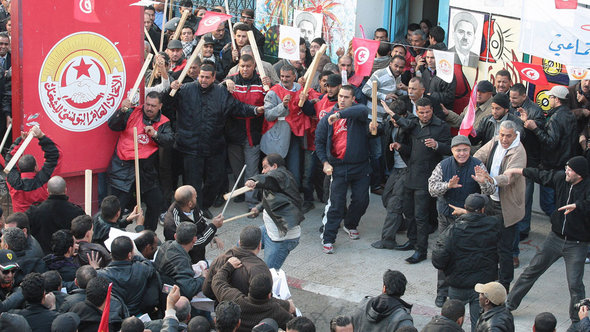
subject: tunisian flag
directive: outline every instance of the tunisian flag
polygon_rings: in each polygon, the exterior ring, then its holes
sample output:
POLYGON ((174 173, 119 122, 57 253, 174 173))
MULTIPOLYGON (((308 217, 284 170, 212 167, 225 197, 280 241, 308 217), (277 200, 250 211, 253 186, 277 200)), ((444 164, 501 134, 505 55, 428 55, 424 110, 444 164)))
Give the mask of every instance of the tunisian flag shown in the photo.
POLYGON ((371 75, 373 64, 380 41, 357 38, 353 38, 352 45, 354 53, 354 57, 355 75, 362 77, 371 75))
POLYGON ((99 23, 100 21, 97 16, 95 8, 95 0, 73 0, 74 18, 79 21, 89 23, 99 23))
POLYGON ((225 21, 231 18, 231 15, 215 12, 207 11, 201 20, 195 35, 199 36, 209 32, 215 31, 220 23, 225 21))
POLYGON ((473 126, 475 119, 476 100, 477 92, 477 84, 474 84, 474 88, 473 88, 469 102, 467 113, 464 117, 460 126, 459 135, 465 136, 469 136, 476 137, 476 132, 473 126))
POLYGON ((520 74, 520 78, 526 81, 536 85, 544 85, 548 84, 545 74, 541 65, 537 65, 513 61, 512 62, 516 69, 520 74))

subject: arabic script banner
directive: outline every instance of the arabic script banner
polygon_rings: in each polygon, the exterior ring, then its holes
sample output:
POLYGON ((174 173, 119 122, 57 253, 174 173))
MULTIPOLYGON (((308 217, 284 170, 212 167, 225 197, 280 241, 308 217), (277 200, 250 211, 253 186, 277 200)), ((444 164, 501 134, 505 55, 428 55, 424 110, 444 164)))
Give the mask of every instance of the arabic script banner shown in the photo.
MULTIPOLYGON (((44 1, 15 1, 13 8, 18 14, 13 16, 14 23, 12 52, 13 84, 16 90, 13 96, 13 137, 17 137, 20 131, 27 131, 35 124, 60 147, 62 158, 56 173, 62 175, 75 175, 87 168, 97 171, 107 169, 119 134, 108 129, 107 121, 118 107, 137 77, 143 62, 142 7, 128 6, 131 1, 111 0, 92 1, 88 0, 48 0, 44 1)), ((34 140, 25 151, 36 156, 38 164, 43 164, 42 153, 34 140)))
POLYGON ((560 63, 577 67, 590 67, 590 9, 579 7, 575 9, 556 9, 554 0, 523 0, 519 49, 523 52, 560 63))

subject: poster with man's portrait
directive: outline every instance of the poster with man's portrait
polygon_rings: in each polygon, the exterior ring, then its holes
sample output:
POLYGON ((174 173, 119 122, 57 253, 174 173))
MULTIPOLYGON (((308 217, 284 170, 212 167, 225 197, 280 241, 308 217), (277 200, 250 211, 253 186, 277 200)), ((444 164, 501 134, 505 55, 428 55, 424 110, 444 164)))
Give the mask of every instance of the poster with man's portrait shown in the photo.
POLYGON ((320 13, 314 13, 298 10, 294 10, 293 22, 293 26, 300 29, 301 37, 305 39, 306 43, 309 45, 313 39, 321 37, 322 33, 323 15, 320 13))
POLYGON ((483 35, 484 13, 471 12, 455 8, 451 8, 449 18, 450 18, 449 27, 449 51, 455 52, 455 63, 463 66, 472 67, 477 67, 481 50, 481 44, 483 35))

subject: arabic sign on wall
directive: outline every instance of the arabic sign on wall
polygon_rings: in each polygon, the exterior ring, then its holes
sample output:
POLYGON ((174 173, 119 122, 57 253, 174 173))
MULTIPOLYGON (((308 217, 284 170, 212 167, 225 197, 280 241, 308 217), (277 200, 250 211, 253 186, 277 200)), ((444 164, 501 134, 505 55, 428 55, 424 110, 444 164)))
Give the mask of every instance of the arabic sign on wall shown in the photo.
POLYGON ((590 10, 580 7, 574 10, 556 10, 554 0, 523 0, 523 5, 519 47, 523 52, 555 61, 560 63, 577 67, 590 67, 590 10))

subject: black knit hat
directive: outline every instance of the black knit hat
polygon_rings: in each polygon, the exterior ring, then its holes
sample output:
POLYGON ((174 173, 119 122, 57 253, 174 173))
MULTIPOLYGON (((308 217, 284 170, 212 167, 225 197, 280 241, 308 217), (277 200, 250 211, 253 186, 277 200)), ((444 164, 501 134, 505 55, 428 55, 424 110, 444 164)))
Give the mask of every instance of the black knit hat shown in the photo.
POLYGON ((588 177, 589 173, 589 171, 588 162, 585 157, 581 156, 577 156, 572 158, 567 162, 567 166, 568 166, 577 174, 583 178, 584 178, 588 177))
POLYGON ((509 109, 510 107, 510 102, 509 97, 507 94, 501 93, 497 93, 492 99, 492 103, 494 103, 505 109, 509 109))

